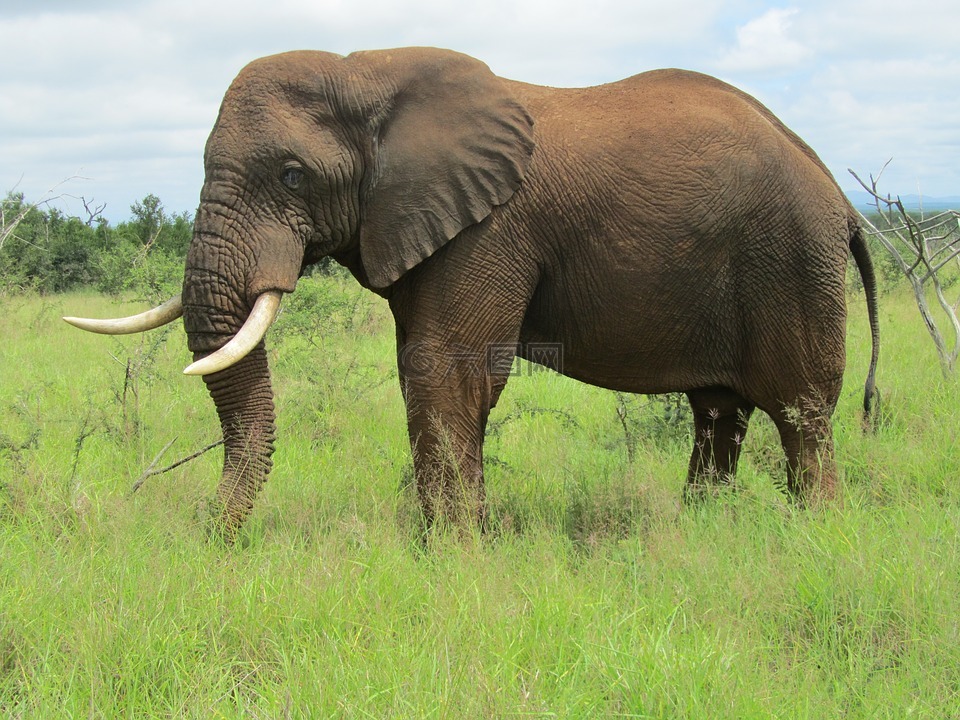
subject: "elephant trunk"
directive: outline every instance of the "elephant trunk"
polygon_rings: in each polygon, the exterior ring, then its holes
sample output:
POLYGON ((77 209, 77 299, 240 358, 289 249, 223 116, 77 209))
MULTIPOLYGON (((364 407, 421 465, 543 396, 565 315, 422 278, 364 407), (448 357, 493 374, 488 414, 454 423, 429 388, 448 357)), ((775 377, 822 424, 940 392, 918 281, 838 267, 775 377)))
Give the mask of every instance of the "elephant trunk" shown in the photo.
MULTIPOLYGON (((232 541, 252 509, 255 498, 270 472, 275 438, 275 412, 270 374, 264 341, 260 339, 244 356, 220 370, 203 374, 203 379, 214 402, 221 423, 224 445, 224 464, 218 490, 219 507, 218 530, 228 542, 232 541)), ((237 310, 237 303, 222 300, 228 294, 221 285, 211 293, 212 285, 197 281, 198 274, 203 278, 207 274, 188 266, 184 292, 184 324, 196 366, 217 353, 243 330, 243 310, 237 310)))
POLYGON ((224 464, 218 491, 219 509, 218 528, 225 540, 232 541, 243 522, 252 509, 254 500, 270 472, 275 438, 275 413, 269 369, 264 345, 261 341, 246 357, 227 369, 204 377, 209 392, 214 401, 221 424, 224 442, 224 464))
POLYGON ((184 326, 194 362, 185 372, 202 375, 216 407, 222 428, 225 452, 223 471, 218 489, 220 530, 227 541, 234 539, 271 469, 275 435, 275 412, 269 368, 263 335, 276 316, 282 294, 294 291, 303 260, 303 240, 288 228, 277 226, 235 201, 237 189, 228 183, 211 181, 208 172, 195 222, 193 239, 187 255, 182 296, 184 326))

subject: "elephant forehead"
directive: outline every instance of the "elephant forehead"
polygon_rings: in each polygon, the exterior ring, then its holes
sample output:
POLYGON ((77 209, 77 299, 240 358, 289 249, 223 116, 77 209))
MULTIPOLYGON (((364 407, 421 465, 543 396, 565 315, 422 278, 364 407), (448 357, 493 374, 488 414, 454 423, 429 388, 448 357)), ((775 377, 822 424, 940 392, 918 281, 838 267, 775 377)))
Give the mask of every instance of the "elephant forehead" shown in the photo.
POLYGON ((234 85, 274 81, 285 83, 297 82, 318 75, 325 75, 335 72, 335 68, 340 64, 342 57, 336 54, 319 51, 294 51, 263 57, 252 61, 243 68, 234 81, 234 85))
POLYGON ((317 119, 314 107, 309 110, 284 103, 252 102, 223 108, 207 143, 206 161, 217 160, 241 164, 263 160, 299 159, 305 163, 316 162, 320 164, 343 155, 343 147, 335 126, 317 119))
POLYGON ((323 153, 323 147, 335 145, 336 112, 322 97, 313 97, 308 100, 295 96, 304 94, 301 90, 286 88, 276 79, 258 79, 250 82, 235 82, 224 98, 217 121, 207 142, 207 159, 227 155, 236 161, 247 155, 259 156, 272 155, 278 152, 296 155, 323 153))
POLYGON ((332 111, 316 101, 309 103, 292 101, 284 97, 284 90, 275 83, 237 83, 230 89, 221 107, 219 116, 207 142, 207 159, 227 159, 241 161, 284 154, 305 157, 321 155, 338 145, 332 111))
POLYGON ((328 104, 332 88, 337 84, 342 65, 342 57, 335 54, 317 51, 296 51, 261 58, 250 63, 241 71, 229 88, 224 100, 224 105, 243 105, 266 101, 275 103, 282 100, 292 103, 319 103, 328 104))
POLYGON ((282 116, 266 107, 245 104, 241 107, 233 104, 223 108, 207 142, 205 157, 206 163, 211 164, 240 165, 276 154, 282 145, 283 127, 282 116))

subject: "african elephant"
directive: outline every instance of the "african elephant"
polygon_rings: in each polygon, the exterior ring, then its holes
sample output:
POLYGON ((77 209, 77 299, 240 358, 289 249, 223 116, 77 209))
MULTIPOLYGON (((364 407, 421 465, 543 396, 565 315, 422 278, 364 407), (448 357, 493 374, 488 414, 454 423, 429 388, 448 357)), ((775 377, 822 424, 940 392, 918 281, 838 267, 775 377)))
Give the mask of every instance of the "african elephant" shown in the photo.
POLYGON ((855 212, 822 162, 806 144, 754 98, 709 76, 675 69, 652 71, 598 87, 560 90, 501 79, 475 58, 440 49, 410 48, 348 54, 300 51, 258 59, 243 69, 226 94, 205 150, 205 175, 180 298, 134 319, 71 322, 101 333, 140 331, 182 316, 194 362, 185 372, 202 375, 218 411, 226 444, 219 492, 224 532, 235 535, 270 470, 276 424, 264 337, 284 293, 292 293, 304 269, 328 255, 347 268, 360 284, 387 299, 396 323, 398 372, 405 404, 418 494, 427 524, 442 515, 466 524, 484 518, 482 455, 485 426, 517 354, 587 383, 630 393, 686 392, 692 407, 696 434, 687 477, 688 491, 733 477, 749 417, 759 407, 775 422, 788 462, 787 488, 803 503, 832 498, 836 479, 831 422, 845 367, 845 271, 851 251, 864 283, 873 344, 863 403, 869 412, 879 345, 874 271, 855 212))

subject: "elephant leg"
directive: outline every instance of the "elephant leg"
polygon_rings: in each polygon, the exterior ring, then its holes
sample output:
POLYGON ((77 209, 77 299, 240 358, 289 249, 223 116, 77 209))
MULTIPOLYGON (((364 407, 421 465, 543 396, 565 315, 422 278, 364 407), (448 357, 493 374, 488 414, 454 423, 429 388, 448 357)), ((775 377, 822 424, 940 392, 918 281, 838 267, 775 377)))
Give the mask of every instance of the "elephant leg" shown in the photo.
POLYGON ((441 519, 459 527, 483 526, 485 519, 485 493, 483 475, 483 441, 488 416, 507 380, 507 373, 497 372, 497 364, 508 369, 514 357, 511 346, 497 345, 499 356, 491 358, 489 348, 468 351, 463 349, 431 352, 424 347, 405 345, 400 350, 401 375, 418 493, 426 527, 441 519))
POLYGON ((802 505, 816 506, 835 497, 837 472, 834 454, 831 418, 833 403, 820 403, 801 400, 798 407, 788 407, 773 418, 778 429, 787 461, 787 488, 791 495, 802 505))
POLYGON ((724 388, 712 388, 687 392, 694 416, 695 436, 683 498, 689 502, 700 496, 712 486, 729 483, 735 475, 742 446, 754 406, 735 392, 724 388))
POLYGON ((405 401, 418 495, 427 527, 443 518, 461 527, 484 523, 486 510, 483 471, 483 440, 488 416, 506 385, 519 344, 523 322, 539 279, 539 268, 530 252, 517 257, 505 251, 496 236, 478 235, 476 242, 457 242, 406 275, 393 289, 389 300, 397 325, 398 367, 405 401))

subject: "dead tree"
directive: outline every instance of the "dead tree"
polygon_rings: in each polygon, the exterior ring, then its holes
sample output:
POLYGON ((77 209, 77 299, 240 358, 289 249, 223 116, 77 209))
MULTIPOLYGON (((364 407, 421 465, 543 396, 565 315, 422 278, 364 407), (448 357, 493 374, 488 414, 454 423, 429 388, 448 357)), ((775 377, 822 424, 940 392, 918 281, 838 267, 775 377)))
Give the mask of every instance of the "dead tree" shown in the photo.
POLYGON ((877 184, 885 166, 875 179, 871 174, 869 185, 852 170, 851 174, 871 196, 879 217, 876 224, 861 213, 865 229, 880 242, 911 284, 920 313, 937 350, 944 377, 948 378, 954 375, 960 353, 960 321, 957 314, 960 298, 952 304, 946 297, 944 270, 960 268, 960 212, 950 210, 925 217, 922 210, 916 218, 906 210, 899 196, 894 199, 880 194, 877 184), (946 339, 928 303, 926 291, 931 287, 944 317, 952 330, 952 341, 946 339))
MULTIPOLYGON (((78 175, 74 175, 59 182, 47 191, 39 201, 33 203, 23 202, 17 203, 15 207, 8 207, 7 199, 0 202, 0 249, 2 249, 6 241, 17 237, 14 233, 20 223, 33 209, 48 205, 64 197, 64 194, 53 195, 59 187, 71 181, 78 179, 85 179, 78 175), (9 214, 12 210, 13 214, 9 214)), ((91 214, 91 222, 105 209, 105 204, 96 210, 96 214, 91 214)), ((84 205, 88 210, 87 201, 84 200, 84 205)), ((10 192, 13 193, 16 189, 16 185, 10 192)))

